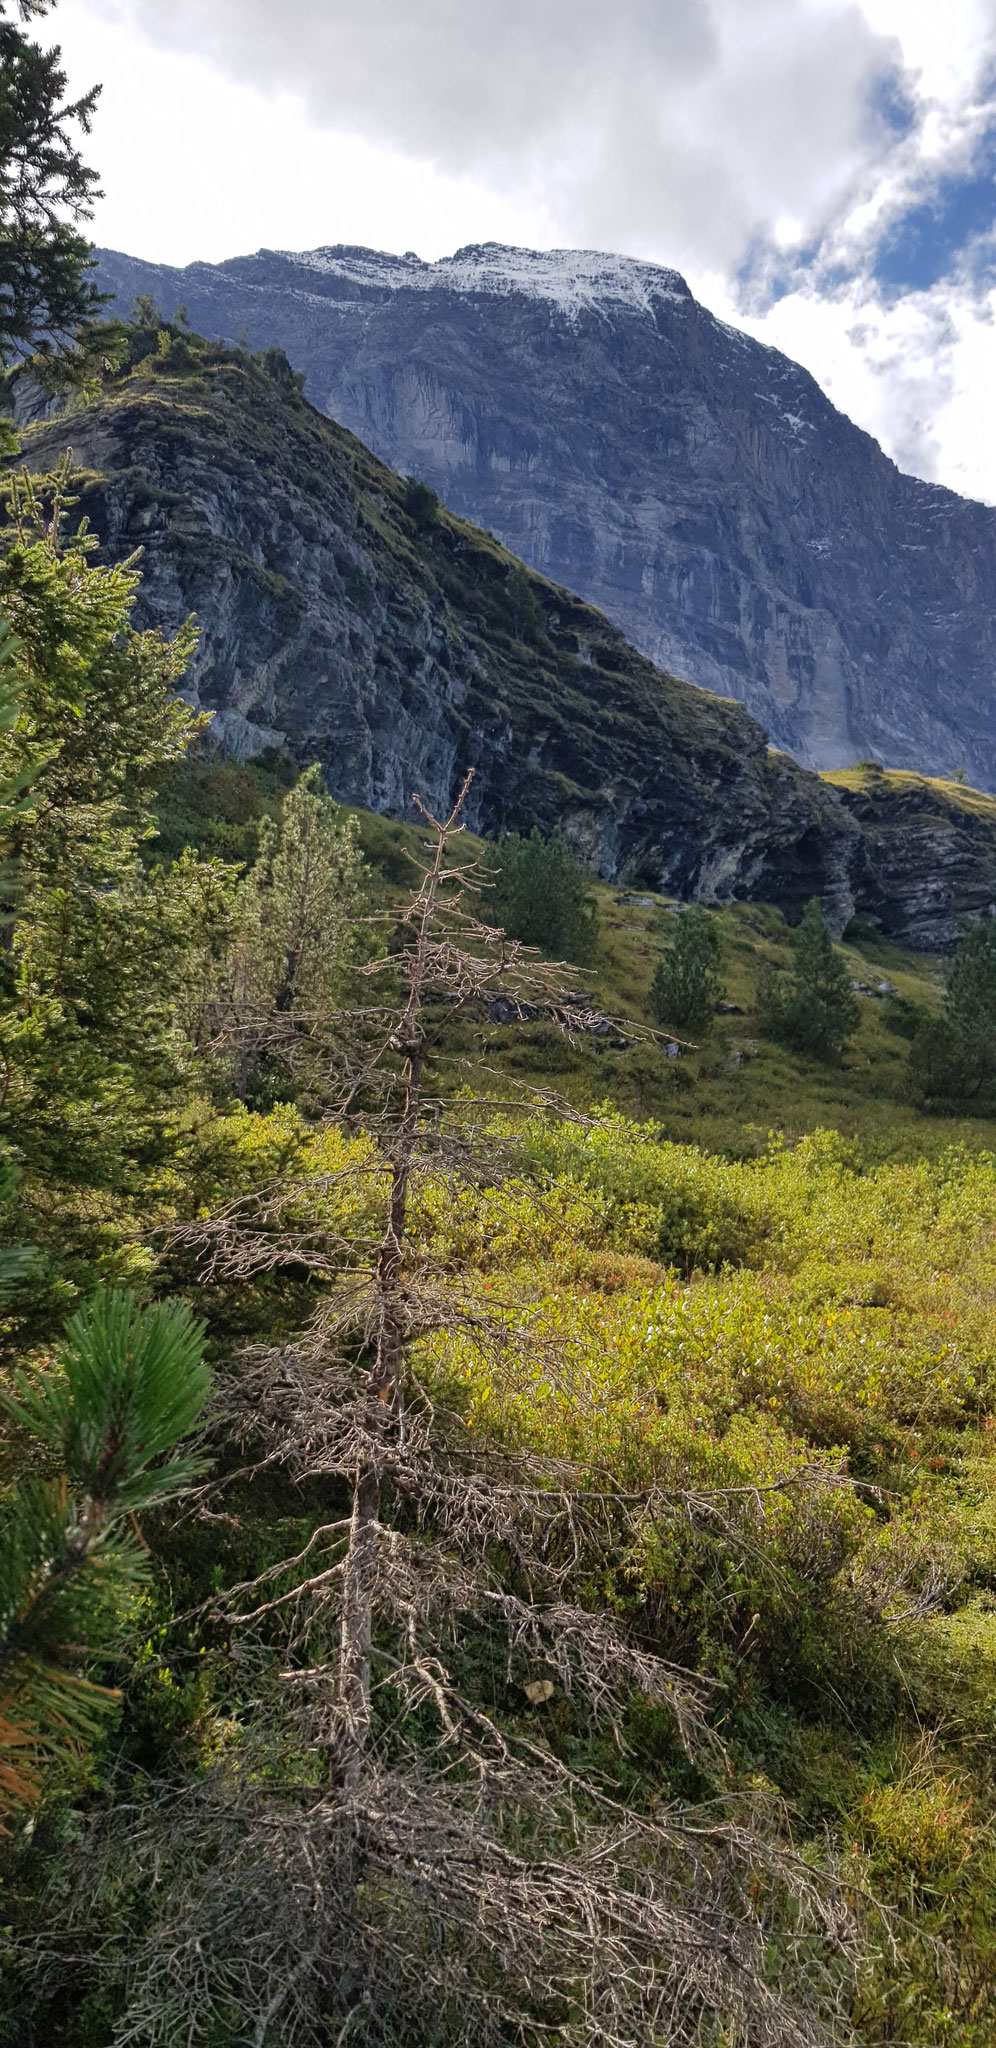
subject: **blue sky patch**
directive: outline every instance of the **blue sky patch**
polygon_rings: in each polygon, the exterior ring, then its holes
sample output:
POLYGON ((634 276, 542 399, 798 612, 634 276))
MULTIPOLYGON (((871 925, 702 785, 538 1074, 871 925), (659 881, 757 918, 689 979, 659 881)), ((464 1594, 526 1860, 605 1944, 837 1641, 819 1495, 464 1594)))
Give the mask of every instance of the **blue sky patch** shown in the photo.
POLYGON ((960 176, 950 174, 940 180, 928 197, 912 206, 891 223, 878 247, 873 264, 873 277, 887 295, 929 289, 957 269, 968 268, 982 282, 986 275, 996 275, 996 124, 985 135, 971 170, 960 176))
POLYGON ((880 75, 873 82, 868 97, 869 110, 874 120, 887 130, 891 138, 904 138, 911 133, 918 120, 917 109, 902 71, 897 68, 880 75))

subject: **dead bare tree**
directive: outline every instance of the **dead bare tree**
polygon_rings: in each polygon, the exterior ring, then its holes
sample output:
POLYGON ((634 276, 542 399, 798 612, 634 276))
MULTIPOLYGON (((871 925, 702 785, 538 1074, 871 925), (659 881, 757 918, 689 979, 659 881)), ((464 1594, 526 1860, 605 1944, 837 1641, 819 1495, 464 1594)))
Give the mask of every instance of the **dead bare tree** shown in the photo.
MULTIPOLYGON (((421 1370, 416 1339, 457 1329, 509 1380, 537 1365, 536 1337, 411 1244, 411 1191, 423 1170, 465 1172, 474 1154, 474 1111, 459 1124, 425 1088, 434 1021, 495 993, 557 1013, 565 1030, 582 1028, 584 1012, 557 987, 561 976, 472 913, 475 865, 454 855, 467 783, 446 820, 424 815, 430 844, 393 953, 363 971, 397 977, 401 999, 364 1012, 367 1049, 344 1080, 340 1113, 376 1137, 376 1154, 360 1165, 383 1185, 384 1229, 366 1246, 287 1224, 277 1190, 184 1232, 210 1272, 250 1276, 286 1259, 331 1279, 309 1332, 283 1349, 254 1348, 229 1378, 218 1427, 254 1464, 320 1490, 330 1507, 297 1551, 219 1596, 210 1607, 261 1702, 253 1752, 294 1739, 308 1766, 280 1792, 268 1771, 222 1761, 195 1786, 158 1793, 131 1817, 123 1807, 88 1837, 88 1897, 120 1896, 123 1862, 148 1901, 144 1934, 127 1946, 129 1990, 117 2048, 170 2048, 228 2038, 263 2048, 684 2048, 825 2048, 847 2040, 848 1980, 860 1948, 852 1900, 827 1859, 822 1870, 794 1850, 778 1803, 738 1793, 712 1723, 712 1684, 664 1658, 644 1630, 579 1596, 587 1574, 652 1526, 681 1520, 720 1530, 733 1546, 764 1548, 764 1487, 695 1493, 677 1473, 629 1495, 612 1476, 528 1451, 501 1431, 474 1433, 442 1381, 421 1370), (581 1728, 607 1723, 621 1744, 634 1697, 666 1710, 680 1744, 714 1788, 705 1802, 628 1805, 594 1769, 575 1768, 542 1711, 553 1697, 567 1702, 581 1728), (498 1707, 459 1671, 466 1641, 500 1645, 505 1691, 527 1705, 498 1707)), ((841 1481, 831 1465, 774 1484, 797 1490, 801 1515, 818 1515, 841 1481)), ((87 1897, 38 1946, 52 1972, 89 1927, 87 1897)), ((565 1365, 548 1339, 543 1368, 554 1378, 565 1365)))

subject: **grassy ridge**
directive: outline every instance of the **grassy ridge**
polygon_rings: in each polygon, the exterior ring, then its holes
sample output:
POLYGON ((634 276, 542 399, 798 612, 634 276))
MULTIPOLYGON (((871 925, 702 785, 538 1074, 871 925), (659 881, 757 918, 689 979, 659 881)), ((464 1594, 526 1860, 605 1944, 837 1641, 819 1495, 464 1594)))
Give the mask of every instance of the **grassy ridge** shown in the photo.
POLYGON ((990 826, 996 824, 996 797, 953 778, 928 777, 911 770, 884 769, 870 764, 862 763, 850 768, 822 772, 821 779, 832 786, 858 793, 874 794, 883 791, 917 796, 929 803, 932 799, 939 812, 946 807, 953 807, 981 820, 990 826))

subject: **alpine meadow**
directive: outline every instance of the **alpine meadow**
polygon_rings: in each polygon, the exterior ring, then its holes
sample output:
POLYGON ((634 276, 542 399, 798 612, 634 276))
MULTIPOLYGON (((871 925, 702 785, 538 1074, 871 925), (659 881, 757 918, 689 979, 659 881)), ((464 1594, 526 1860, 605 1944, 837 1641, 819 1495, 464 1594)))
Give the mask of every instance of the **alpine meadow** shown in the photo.
POLYGON ((771 747, 749 711, 656 668, 580 597, 541 575, 313 407, 289 347, 208 338, 148 294, 116 309, 96 289, 88 230, 98 186, 83 157, 96 95, 70 96, 44 0, 0 0, 0 339, 5 387, 0 605, 0 2048, 991 2048, 996 2015, 996 799, 965 780, 865 761, 821 775, 771 747))

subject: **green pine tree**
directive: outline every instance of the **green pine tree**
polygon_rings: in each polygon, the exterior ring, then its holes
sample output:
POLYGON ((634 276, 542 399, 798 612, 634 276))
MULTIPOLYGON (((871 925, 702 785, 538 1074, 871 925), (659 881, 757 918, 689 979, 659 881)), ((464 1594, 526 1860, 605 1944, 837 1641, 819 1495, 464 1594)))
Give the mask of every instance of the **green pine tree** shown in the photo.
POLYGON ((18 1146, 27 1170, 54 1184, 128 1187, 129 1161, 147 1160, 186 1084, 184 1045, 175 1014, 175 989, 193 936, 182 899, 162 876, 150 881, 141 853, 155 831, 156 789, 164 768, 182 755, 202 723, 175 695, 195 638, 188 628, 174 642, 132 629, 129 618, 140 580, 133 569, 104 567, 90 559, 94 543, 84 527, 67 536, 68 469, 40 484, 22 475, 11 483, 11 520, 0 559, 0 605, 17 637, 18 712, 0 735, 0 784, 31 783, 5 823, 3 854, 10 874, 5 907, 9 931, 0 987, 0 1064, 4 1071, 0 1133, 18 1146))
POLYGON ((23 22, 49 12, 49 0, 2 0, 0 7, 0 365, 39 349, 50 359, 71 350, 80 327, 92 320, 102 301, 90 274, 94 254, 80 226, 91 216, 98 174, 86 166, 75 139, 74 128, 89 133, 99 91, 96 87, 74 101, 68 101, 59 48, 44 49, 9 17, 16 12, 23 22))
MULTIPOLYGON (((17 662, 22 647, 7 621, 0 617, 0 746, 10 745, 22 709, 22 694, 17 662)), ((11 762, 0 780, 0 845, 9 846, 16 834, 25 806, 26 793, 38 764, 30 749, 19 747, 20 760, 16 768, 11 762)), ((0 866, 0 901, 12 907, 13 892, 16 886, 16 871, 9 857, 6 866, 0 866)))
POLYGON ((487 899, 484 913, 517 940, 582 966, 591 962, 597 943, 597 908, 590 889, 590 878, 559 829, 546 839, 535 826, 527 837, 512 833, 503 835, 496 849, 496 884, 493 896, 487 899))
POLYGON ((996 1084, 996 918, 988 918, 973 925, 954 952, 946 976, 941 1016, 923 1019, 910 1048, 910 1076, 914 1093, 922 1103, 931 1099, 975 1102, 989 1097, 996 1084))
POLYGON ((655 1019, 666 1028, 700 1037, 707 1033, 714 1018, 721 990, 722 945, 715 921, 699 906, 686 908, 679 920, 672 943, 662 954, 655 969, 650 992, 650 1006, 655 1019))
POLYGON ((759 1007, 765 1030, 783 1043, 829 1063, 837 1063, 860 1019, 860 1008, 851 987, 846 963, 836 950, 819 900, 814 897, 807 903, 801 922, 792 934, 793 964, 788 980, 769 970, 761 980, 759 1007))
POLYGON ((262 979, 275 1013, 305 1013, 325 1015, 341 1001, 350 968, 356 957, 356 920, 365 872, 356 826, 325 793, 321 770, 316 764, 305 771, 284 801, 279 822, 267 818, 262 826, 260 855, 245 885, 244 900, 262 979))
POLYGON ((362 946, 359 917, 367 876, 355 824, 324 791, 320 767, 311 766, 287 794, 278 818, 261 821, 259 855, 246 877, 232 889, 232 870, 219 863, 201 864, 188 854, 173 871, 173 893, 179 879, 187 879, 192 896, 201 900, 202 943, 188 955, 187 1020, 194 1042, 211 1050, 219 1082, 259 1106, 275 1100, 297 1099, 319 1108, 329 1083, 331 1048, 343 1030, 340 1014, 362 946))
POLYGON ((198 1454, 176 1448, 195 1426, 211 1385, 203 1354, 203 1328, 180 1301, 140 1308, 128 1292, 102 1289, 72 1318, 49 1371, 13 1375, 13 1392, 0 1392, 0 1413, 24 1441, 41 1474, 21 1478, 13 1495, 0 1503, 0 1828, 17 1806, 38 1796, 44 1762, 66 1757, 94 1738, 118 1694, 89 1675, 94 1666, 121 1651, 131 1612, 148 1576, 147 1553, 134 1518, 180 1493, 204 1467, 198 1454))
POLYGON ((996 918, 990 917, 973 925, 954 953, 946 976, 944 1010, 967 1055, 978 1068, 980 1083, 996 1075, 996 918))

